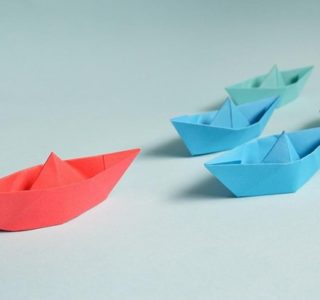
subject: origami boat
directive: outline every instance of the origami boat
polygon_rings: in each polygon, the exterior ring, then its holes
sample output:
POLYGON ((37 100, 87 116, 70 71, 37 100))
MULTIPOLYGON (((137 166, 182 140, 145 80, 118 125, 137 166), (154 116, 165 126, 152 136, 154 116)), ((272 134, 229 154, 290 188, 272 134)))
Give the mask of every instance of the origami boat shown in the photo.
POLYGON ((288 133, 283 132, 281 135, 274 135, 253 141, 238 147, 213 160, 206 163, 205 167, 237 197, 273 194, 292 193, 296 191, 302 186, 316 173, 320 166, 320 127, 288 133))
POLYGON ((302 68, 285 71, 279 71, 276 65, 274 66, 269 73, 255 77, 227 87, 226 90, 234 101, 238 104, 246 103, 273 96, 281 96, 280 106, 284 105, 298 97, 312 71, 313 66, 310 66, 302 68))
POLYGON ((51 153, 45 164, 36 166, 22 170, 0 179, 0 229, 7 231, 16 231, 33 229, 61 224, 66 222, 78 216, 101 202, 106 198, 120 178, 140 151, 139 148, 125 151, 102 155, 68 160, 63 161, 53 153, 51 153))
POLYGON ((173 125, 191 154, 192 155, 198 155, 216 152, 231 149, 260 135, 266 124, 271 116, 279 101, 277 97, 273 97, 255 102, 236 106, 229 97, 219 110, 200 114, 175 117, 171 121, 173 125))

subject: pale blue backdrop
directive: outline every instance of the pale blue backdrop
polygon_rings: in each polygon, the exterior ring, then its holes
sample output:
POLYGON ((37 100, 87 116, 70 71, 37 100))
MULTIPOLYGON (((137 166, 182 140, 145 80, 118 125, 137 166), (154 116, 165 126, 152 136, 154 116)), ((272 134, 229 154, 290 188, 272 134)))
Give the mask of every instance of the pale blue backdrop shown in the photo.
POLYGON ((318 300, 320 296, 319 280, 320 272, 320 173, 295 194, 237 200, 203 168, 203 163, 215 155, 188 158, 185 150, 168 120, 175 115, 208 110, 218 106, 225 96, 224 87, 245 78, 266 72, 275 62, 284 69, 312 64, 316 67, 300 98, 295 102, 276 111, 263 134, 268 134, 320 125, 319 1, 254 1, 164 0, 160 1, 44 0, 0 0, 0 176, 44 161, 52 150, 65 159, 141 146, 143 152, 106 202, 77 219, 62 226, 21 233, 0 233, 0 298, 6 300, 63 299, 105 299, 112 300, 153 299, 222 299, 263 299, 318 300))

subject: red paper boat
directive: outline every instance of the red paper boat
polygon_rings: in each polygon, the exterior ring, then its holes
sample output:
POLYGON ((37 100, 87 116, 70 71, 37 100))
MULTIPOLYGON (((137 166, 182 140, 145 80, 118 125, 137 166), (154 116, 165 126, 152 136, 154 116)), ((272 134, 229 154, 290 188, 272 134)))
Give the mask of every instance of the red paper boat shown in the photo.
POLYGON ((53 153, 51 153, 45 164, 36 166, 22 170, 0 179, 0 230, 13 231, 26 230, 62 224, 78 216, 101 202, 106 198, 120 178, 140 151, 140 149, 134 149, 125 151, 102 155, 68 160, 63 161, 53 153))

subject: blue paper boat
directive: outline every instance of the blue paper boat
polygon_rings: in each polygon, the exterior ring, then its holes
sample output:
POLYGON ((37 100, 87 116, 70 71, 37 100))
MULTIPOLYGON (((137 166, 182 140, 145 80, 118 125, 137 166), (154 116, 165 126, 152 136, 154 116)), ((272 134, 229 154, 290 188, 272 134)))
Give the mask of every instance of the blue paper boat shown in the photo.
POLYGON ((287 133, 284 132, 279 135, 274 135, 249 142, 232 150, 217 158, 205 163, 206 168, 233 193, 237 197, 287 193, 291 193, 296 191, 302 186, 316 173, 320 166, 320 127, 287 133))
POLYGON ((277 97, 273 97, 251 103, 236 106, 229 97, 219 110, 200 114, 175 117, 171 121, 189 151, 192 155, 198 155, 216 152, 231 149, 250 140, 259 136, 267 123, 278 103, 279 99, 277 97))
POLYGON ((311 66, 285 71, 279 71, 276 65, 274 66, 269 73, 255 77, 227 87, 226 90, 234 101, 235 103, 240 104, 255 101, 272 96, 280 96, 281 98, 280 106, 284 105, 298 97, 312 71, 313 67, 311 66))

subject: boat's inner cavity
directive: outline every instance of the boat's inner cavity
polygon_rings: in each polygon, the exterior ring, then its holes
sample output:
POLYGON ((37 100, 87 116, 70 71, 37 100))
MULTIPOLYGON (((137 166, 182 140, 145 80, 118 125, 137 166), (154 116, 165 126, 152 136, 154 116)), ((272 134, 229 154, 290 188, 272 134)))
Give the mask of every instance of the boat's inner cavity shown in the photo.
POLYGON ((293 84, 297 82, 298 82, 299 78, 300 79, 299 75, 296 75, 291 78, 290 79, 288 83, 286 84, 288 85, 293 84))
MULTIPOLYGON (((300 74, 297 74, 286 80, 285 85, 291 85, 296 83, 302 78, 298 75, 300 74)), ((251 88, 259 88, 261 85, 263 81, 261 78, 256 78, 258 79, 253 80, 251 84, 251 88)))

